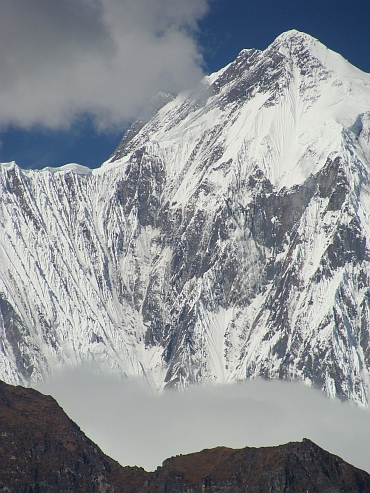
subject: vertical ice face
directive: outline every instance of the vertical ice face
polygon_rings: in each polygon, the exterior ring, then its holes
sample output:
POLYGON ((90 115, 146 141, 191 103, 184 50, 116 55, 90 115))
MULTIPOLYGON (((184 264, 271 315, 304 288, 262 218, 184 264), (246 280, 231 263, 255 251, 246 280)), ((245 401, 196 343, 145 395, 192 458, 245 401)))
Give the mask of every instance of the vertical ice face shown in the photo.
POLYGON ((369 253, 370 231, 370 75, 362 72, 306 34, 293 31, 280 35, 265 51, 243 50, 229 66, 205 78, 197 88, 174 98, 161 94, 144 117, 133 125, 110 160, 95 171, 71 164, 58 170, 22 171, 14 163, 2 165, 0 176, 0 284, 1 378, 11 383, 35 381, 62 365, 92 364, 115 374, 144 376, 155 388, 187 386, 202 381, 228 382, 253 377, 301 379, 334 395, 361 403, 368 402, 370 358, 370 257, 369 253))

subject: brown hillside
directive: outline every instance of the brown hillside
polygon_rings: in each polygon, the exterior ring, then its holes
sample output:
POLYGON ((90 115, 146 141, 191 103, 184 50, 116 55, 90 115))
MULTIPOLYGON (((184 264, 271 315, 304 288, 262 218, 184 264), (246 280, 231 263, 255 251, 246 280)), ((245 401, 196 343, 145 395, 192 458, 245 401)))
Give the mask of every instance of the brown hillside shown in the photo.
POLYGON ((91 440, 86 437, 75 423, 71 421, 52 397, 43 395, 32 389, 10 386, 0 381, 0 491, 14 493, 105 492, 130 492, 143 483, 147 474, 142 468, 124 468, 103 453, 91 440))
POLYGON ((68 417, 52 397, 43 395, 35 390, 10 386, 0 381, 0 492, 15 493, 52 493, 60 492, 83 493, 87 492, 118 493, 302 493, 370 493, 370 475, 352 466, 306 439, 301 443, 290 443, 276 447, 233 449, 222 447, 168 459, 154 473, 148 473, 137 467, 123 467, 103 453, 68 417))

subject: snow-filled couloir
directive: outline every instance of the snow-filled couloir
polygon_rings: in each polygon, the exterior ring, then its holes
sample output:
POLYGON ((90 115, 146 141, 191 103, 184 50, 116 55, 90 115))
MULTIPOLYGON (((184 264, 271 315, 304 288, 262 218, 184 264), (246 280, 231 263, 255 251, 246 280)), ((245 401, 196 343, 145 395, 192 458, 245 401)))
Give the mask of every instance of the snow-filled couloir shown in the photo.
POLYGON ((370 77, 308 35, 291 30, 278 37, 265 51, 243 50, 232 64, 204 79, 198 87, 174 98, 161 94, 153 104, 152 116, 136 121, 110 159, 96 171, 73 164, 56 170, 24 171, 12 163, 2 164, 0 178, 0 291, 1 329, 0 377, 13 384, 34 382, 61 366, 93 363, 104 371, 145 377, 155 388, 187 386, 199 382, 230 382, 252 377, 300 379, 335 396, 366 404, 369 398, 370 344, 370 77))

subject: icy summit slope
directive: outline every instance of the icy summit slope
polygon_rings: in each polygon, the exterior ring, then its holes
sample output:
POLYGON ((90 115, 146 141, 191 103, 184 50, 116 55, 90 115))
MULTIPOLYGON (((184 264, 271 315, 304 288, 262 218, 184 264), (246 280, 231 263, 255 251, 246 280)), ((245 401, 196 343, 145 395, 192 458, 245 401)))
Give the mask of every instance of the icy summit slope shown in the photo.
POLYGON ((253 377, 300 379, 332 395, 366 404, 369 397, 370 333, 370 77, 306 34, 290 31, 279 36, 265 51, 243 50, 232 64, 204 79, 196 89, 172 98, 162 94, 153 105, 152 117, 136 121, 109 161, 96 171, 72 165, 55 170, 22 171, 13 163, 2 165, 0 177, 0 216, 2 235, 0 239, 0 327, 1 333, 0 378, 12 383, 36 381, 61 365, 77 365, 92 361, 102 369, 120 374, 144 376, 155 388, 187 386, 202 381, 228 382, 253 377))

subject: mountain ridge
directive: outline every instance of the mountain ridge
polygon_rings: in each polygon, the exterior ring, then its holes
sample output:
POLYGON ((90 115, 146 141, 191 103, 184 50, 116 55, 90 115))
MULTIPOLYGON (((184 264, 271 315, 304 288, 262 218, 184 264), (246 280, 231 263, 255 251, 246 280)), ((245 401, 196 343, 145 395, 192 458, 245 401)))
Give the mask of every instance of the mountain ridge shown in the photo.
POLYGON ((278 37, 265 51, 243 50, 234 62, 202 82, 195 90, 153 103, 152 116, 134 125, 110 159, 91 173, 74 165, 57 170, 23 171, 13 164, 2 165, 0 177, 1 197, 0 222, 4 233, 0 248, 1 377, 12 383, 33 383, 65 365, 92 363, 107 372, 145 377, 155 389, 186 387, 203 381, 231 382, 253 377, 299 379, 334 396, 361 404, 369 403, 370 332, 370 226, 370 75, 363 73, 310 37, 293 30, 278 37))
POLYGON ((106 493, 123 492, 136 493, 147 492, 209 491, 258 492, 283 491, 296 492, 311 491, 327 493, 334 491, 346 493, 370 491, 370 475, 322 449, 309 440, 272 447, 234 449, 221 447, 167 459, 153 472, 147 472, 141 467, 122 466, 104 454, 68 417, 54 399, 31 389, 10 386, 0 381, 0 490, 8 493, 35 492, 97 492, 106 493))

